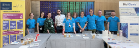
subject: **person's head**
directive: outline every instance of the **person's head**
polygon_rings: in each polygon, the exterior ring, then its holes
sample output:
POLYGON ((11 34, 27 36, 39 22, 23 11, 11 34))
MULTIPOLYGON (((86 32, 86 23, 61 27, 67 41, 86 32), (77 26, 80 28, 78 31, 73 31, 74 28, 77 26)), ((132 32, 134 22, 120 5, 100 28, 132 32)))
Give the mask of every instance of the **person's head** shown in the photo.
POLYGON ((81 15, 82 16, 84 16, 84 12, 82 10, 81 15))
POLYGON ((111 16, 115 16, 116 12, 115 14, 115 11, 112 11, 111 14, 111 16))
POLYGON ((67 21, 69 17, 70 19, 71 21, 72 19, 72 18, 70 14, 70 12, 68 12, 66 17, 67 21))
POLYGON ((89 9, 90 16, 91 15, 93 15, 93 9, 89 9))
POLYGON ((101 16, 102 15, 102 11, 100 9, 98 12, 98 16, 101 16))
POLYGON ((51 18, 51 12, 48 12, 47 15, 48 18, 51 18))
POLYGON ((29 14, 30 18, 33 18, 35 16, 33 15, 35 14, 31 13, 29 14))
POLYGON ((73 15, 74 18, 78 17, 78 16, 76 12, 74 12, 73 15))
POLYGON ((41 12, 40 15, 41 18, 44 18, 44 12, 41 12))
POLYGON ((61 13, 61 12, 58 8, 57 13, 59 16, 61 13))

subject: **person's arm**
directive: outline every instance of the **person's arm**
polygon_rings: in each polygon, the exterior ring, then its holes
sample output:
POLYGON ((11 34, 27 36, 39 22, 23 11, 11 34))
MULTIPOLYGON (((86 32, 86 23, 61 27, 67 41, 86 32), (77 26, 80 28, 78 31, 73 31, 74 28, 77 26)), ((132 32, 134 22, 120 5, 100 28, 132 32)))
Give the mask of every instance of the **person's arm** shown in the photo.
POLYGON ((73 27, 74 33, 76 34, 75 26, 75 22, 74 20, 73 27))
POLYGON ((118 22, 118 32, 120 29, 120 22, 118 22))
POLYGON ((48 27, 48 23, 47 20, 45 20, 44 25, 44 32, 48 32, 49 33, 48 27))
POLYGON ((29 29, 28 31, 29 25, 29 21, 27 20, 26 26, 28 34, 29 34, 29 29))
POLYGON ((39 34, 39 23, 37 23, 37 31, 39 34))
POLYGON ((107 26, 108 32, 109 30, 109 23, 108 21, 107 26))
POLYGON ((29 31, 27 27, 27 31, 29 35, 29 31))
POLYGON ((107 29, 108 29, 108 33, 109 33, 109 29, 110 19, 108 17, 107 29))
POLYGON ((66 32, 65 31, 65 20, 67 19, 64 19, 63 24, 63 32, 62 33, 66 32))
POLYGON ((79 23, 78 21, 77 23, 80 29, 82 29, 82 28, 79 23))
POLYGON ((118 21, 118 32, 120 29, 120 22, 119 17, 117 23, 118 21))
POLYGON ((55 15, 55 25, 57 28, 57 20, 55 15))
POLYGON ((86 22, 84 28, 85 29, 86 25, 87 27, 88 22, 86 22))
POLYGON ((29 29, 28 31, 29 25, 26 24, 28 35, 29 33, 29 29))

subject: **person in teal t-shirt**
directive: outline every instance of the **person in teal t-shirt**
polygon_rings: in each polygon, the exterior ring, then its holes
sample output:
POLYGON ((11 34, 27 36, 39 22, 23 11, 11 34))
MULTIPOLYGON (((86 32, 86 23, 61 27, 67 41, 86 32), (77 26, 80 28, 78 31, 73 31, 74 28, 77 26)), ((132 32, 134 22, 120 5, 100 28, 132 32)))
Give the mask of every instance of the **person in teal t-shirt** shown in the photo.
POLYGON ((75 29, 78 34, 80 31, 77 23, 78 17, 77 13, 75 11, 73 14, 73 18, 75 22, 75 29))
POLYGON ((33 13, 30 13, 29 15, 30 17, 27 21, 26 23, 27 29, 28 34, 35 33, 34 31, 35 25, 36 24, 35 19, 32 18, 34 17, 33 13))
POLYGON ((84 12, 82 10, 81 15, 82 16, 78 17, 78 19, 77 23, 80 29, 80 32, 87 31, 87 27, 86 27, 88 22, 87 21, 87 17, 84 16, 84 12))
POLYGON ((102 15, 102 11, 100 9, 98 12, 98 16, 96 16, 96 27, 97 33, 103 34, 102 33, 102 31, 106 30, 105 29, 104 22, 106 22, 106 20, 105 16, 102 15))
POLYGON ((38 33, 43 33, 44 29, 44 22, 46 18, 44 18, 44 12, 41 12, 41 14, 39 18, 37 20, 37 29, 38 33))
POLYGON ((93 9, 89 9, 89 11, 90 15, 87 15, 87 19, 88 23, 87 28, 88 26, 88 31, 92 31, 92 33, 95 33, 96 31, 96 22, 95 24, 96 19, 96 15, 93 15, 93 9))
POLYGON ((115 16, 115 11, 112 11, 111 13, 111 17, 108 18, 108 25, 107 23, 108 31, 110 31, 112 33, 117 34, 117 31, 121 30, 120 29, 120 22, 119 18, 115 16))
POLYGON ((75 26, 75 22, 73 18, 71 17, 69 12, 68 12, 66 17, 63 22, 63 34, 64 32, 69 33, 73 33, 73 31, 76 35, 75 26))

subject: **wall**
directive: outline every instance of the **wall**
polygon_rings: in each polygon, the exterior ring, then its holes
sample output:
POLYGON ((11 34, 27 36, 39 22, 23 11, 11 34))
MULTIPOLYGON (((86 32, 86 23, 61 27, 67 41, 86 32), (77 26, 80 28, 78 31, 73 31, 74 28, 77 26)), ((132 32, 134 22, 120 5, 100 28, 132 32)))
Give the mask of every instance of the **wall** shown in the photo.
MULTIPOLYGON (((95 2, 94 7, 95 7, 94 10, 94 14, 97 15, 98 10, 102 10, 104 16, 104 10, 115 10, 117 18, 118 16, 119 18, 119 1, 139 1, 139 0, 26 0, 26 20, 30 17, 28 15, 31 11, 31 1, 87 1, 85 2, 90 1, 94 1, 95 2)), ((107 16, 106 18, 108 18, 107 16)), ((39 13, 38 12, 38 14, 39 14, 39 13)), ((105 26, 106 26, 106 25, 105 24, 105 26)))

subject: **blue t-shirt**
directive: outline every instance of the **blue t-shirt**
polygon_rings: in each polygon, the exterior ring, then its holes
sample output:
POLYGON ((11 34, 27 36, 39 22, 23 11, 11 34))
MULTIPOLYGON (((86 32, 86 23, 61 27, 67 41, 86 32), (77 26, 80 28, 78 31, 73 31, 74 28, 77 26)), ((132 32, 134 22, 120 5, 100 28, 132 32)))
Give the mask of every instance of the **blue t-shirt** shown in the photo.
POLYGON ((108 18, 109 26, 109 31, 118 31, 118 24, 116 23, 120 22, 119 18, 115 16, 114 18, 110 17, 108 18))
POLYGON ((72 20, 68 19, 67 21, 66 17, 63 22, 64 24, 65 22, 65 32, 74 32, 73 27, 73 23, 75 23, 74 19, 72 17, 72 20))
POLYGON ((39 26, 43 26, 44 24, 44 22, 46 18, 42 18, 40 17, 37 19, 37 23, 39 23, 39 26))
POLYGON ((75 22, 75 30, 77 31, 79 28, 77 23, 78 17, 74 18, 73 18, 75 22))
MULTIPOLYGON (((80 17, 78 17, 77 23, 78 21, 80 25, 83 29, 87 21, 87 17, 84 16, 83 19, 80 15, 80 17)), ((87 27, 84 28, 87 29, 87 27)))
POLYGON ((26 24, 29 25, 28 29, 36 28, 35 27, 35 23, 36 25, 35 19, 29 19, 31 18, 28 19, 26 24))
POLYGON ((96 30, 100 31, 105 30, 104 21, 106 21, 106 20, 105 16, 100 16, 102 17, 96 16, 96 30))
POLYGON ((88 26, 87 24, 88 30, 91 30, 96 29, 96 23, 95 25, 96 15, 90 16, 91 15, 87 15, 88 26))

